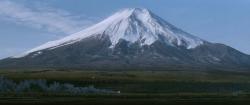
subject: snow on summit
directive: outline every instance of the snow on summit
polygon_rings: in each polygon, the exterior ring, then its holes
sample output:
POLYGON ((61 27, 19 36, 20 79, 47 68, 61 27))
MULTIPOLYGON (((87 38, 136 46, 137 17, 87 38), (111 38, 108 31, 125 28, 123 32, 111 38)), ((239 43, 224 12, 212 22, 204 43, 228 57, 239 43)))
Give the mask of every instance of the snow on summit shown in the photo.
POLYGON ((148 10, 143 8, 127 8, 129 9, 124 9, 117 12, 106 19, 86 29, 58 40, 48 42, 42 45, 28 51, 24 53, 21 57, 33 52, 40 51, 46 49, 52 49, 66 45, 72 44, 86 38, 91 36, 104 35, 108 35, 111 42, 110 48, 113 48, 119 41, 121 39, 125 40, 131 43, 138 42, 141 46, 146 45, 150 45, 157 41, 164 41, 169 47, 169 45, 177 47, 180 46, 190 49, 194 48, 204 43, 202 39, 191 35, 179 29, 165 21, 159 17, 148 10))

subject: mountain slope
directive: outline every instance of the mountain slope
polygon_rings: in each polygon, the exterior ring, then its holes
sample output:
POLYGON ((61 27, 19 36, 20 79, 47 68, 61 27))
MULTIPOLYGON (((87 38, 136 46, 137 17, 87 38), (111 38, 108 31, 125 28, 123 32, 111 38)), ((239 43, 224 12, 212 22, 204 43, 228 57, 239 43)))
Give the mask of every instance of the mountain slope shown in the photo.
POLYGON ((52 41, 28 51, 21 55, 5 59, 0 61, 0 67, 60 67, 92 69, 166 69, 196 68, 200 68, 204 69, 209 68, 236 68, 234 67, 246 68, 250 68, 250 57, 228 46, 221 44, 214 44, 194 36, 170 24, 146 9, 136 8, 129 9, 125 9, 118 12, 99 23, 91 27, 77 33, 55 41, 52 41))
POLYGON ((197 47, 198 46, 202 44, 204 42, 200 38, 193 36, 179 29, 163 20, 146 9, 136 8, 128 8, 130 9, 125 9, 118 12, 99 23, 91 27, 79 32, 61 39, 60 40, 52 41, 37 47, 31 50, 26 52, 23 56, 32 52, 33 52, 45 49, 51 49, 81 41, 82 39, 90 37, 95 36, 99 37, 103 35, 107 35, 109 38, 111 42, 110 48, 113 48, 119 41, 121 39, 125 40, 132 43, 136 42, 140 42, 141 45, 150 45, 155 42, 155 41, 160 40, 164 41, 166 44, 176 46, 184 46, 188 48, 188 49, 197 47))

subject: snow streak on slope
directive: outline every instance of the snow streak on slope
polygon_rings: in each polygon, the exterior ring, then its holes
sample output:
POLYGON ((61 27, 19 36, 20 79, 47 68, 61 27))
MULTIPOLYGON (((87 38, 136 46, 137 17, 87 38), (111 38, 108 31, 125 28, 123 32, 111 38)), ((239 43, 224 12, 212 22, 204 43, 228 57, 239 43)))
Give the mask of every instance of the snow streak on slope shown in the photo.
POLYGON ((59 40, 49 42, 28 51, 23 55, 21 56, 24 56, 30 53, 46 49, 52 49, 66 45, 72 44, 76 42, 80 41, 85 38, 92 36, 103 35, 108 35, 112 44, 111 44, 110 48, 114 48, 115 46, 119 41, 121 39, 125 40, 131 43, 138 42, 141 46, 146 45, 150 45, 154 43, 156 41, 162 41, 168 45, 174 46, 176 47, 180 46, 184 47, 188 49, 194 48, 204 43, 204 41, 183 31, 168 23, 159 17, 155 15, 146 9, 136 8, 128 8, 130 9, 125 9, 118 12, 99 23, 82 31, 79 32, 66 37, 59 40))

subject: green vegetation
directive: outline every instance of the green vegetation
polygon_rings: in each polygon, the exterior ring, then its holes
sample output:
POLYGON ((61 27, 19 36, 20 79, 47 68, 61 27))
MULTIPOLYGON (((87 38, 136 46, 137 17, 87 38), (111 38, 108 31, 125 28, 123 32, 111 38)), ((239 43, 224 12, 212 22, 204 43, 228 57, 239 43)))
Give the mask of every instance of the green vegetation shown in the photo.
POLYGON ((91 85, 101 89, 108 89, 116 91, 121 91, 121 94, 85 94, 73 96, 69 94, 61 94, 25 93, 20 95, 6 94, 0 94, 0 103, 17 104, 30 104, 34 103, 47 104, 59 103, 67 105, 69 104, 106 105, 126 105, 130 104, 143 105, 160 104, 183 105, 216 105, 245 104, 250 103, 250 72, 242 71, 238 72, 228 71, 137 71, 92 71, 70 70, 55 70, 50 69, 46 70, 0 70, 0 75, 18 82, 23 80, 38 79, 44 79, 51 83, 55 81, 62 83, 69 83, 82 87, 91 85))

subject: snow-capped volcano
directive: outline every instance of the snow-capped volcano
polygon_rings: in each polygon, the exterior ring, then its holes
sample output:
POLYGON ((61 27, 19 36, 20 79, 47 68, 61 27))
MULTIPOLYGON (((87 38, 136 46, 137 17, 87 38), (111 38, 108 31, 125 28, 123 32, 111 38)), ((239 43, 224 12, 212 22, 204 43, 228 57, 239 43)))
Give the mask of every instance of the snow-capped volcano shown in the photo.
POLYGON ((106 19, 92 26, 77 33, 73 34, 61 39, 49 42, 28 51, 20 56, 12 57, 0 61, 0 67, 30 67, 34 68, 47 67, 59 67, 89 69, 100 69, 105 70, 116 69, 148 69, 152 70, 156 69, 160 69, 164 70, 169 69, 198 68, 200 69, 224 67, 250 68, 250 56, 240 52, 226 45, 208 42, 192 35, 178 28, 162 19, 148 10, 140 8, 131 8, 127 9, 124 9, 117 12, 106 19))
POLYGON ((108 35, 111 42, 110 48, 114 48, 119 41, 121 39, 125 40, 131 43, 139 42, 141 46, 146 45, 150 45, 157 41, 163 41, 166 45, 187 47, 185 48, 189 49, 194 48, 204 43, 202 39, 191 35, 183 31, 168 23, 159 17, 155 15, 148 10, 143 8, 131 8, 125 9, 119 11, 106 19, 95 25, 77 33, 68 36, 59 40, 49 42, 26 52, 25 56, 26 55, 33 52, 45 49, 51 49, 70 44, 80 41, 85 38, 91 37, 93 36, 108 35))

